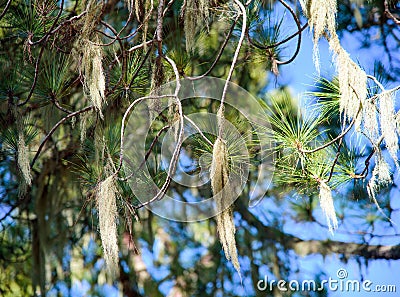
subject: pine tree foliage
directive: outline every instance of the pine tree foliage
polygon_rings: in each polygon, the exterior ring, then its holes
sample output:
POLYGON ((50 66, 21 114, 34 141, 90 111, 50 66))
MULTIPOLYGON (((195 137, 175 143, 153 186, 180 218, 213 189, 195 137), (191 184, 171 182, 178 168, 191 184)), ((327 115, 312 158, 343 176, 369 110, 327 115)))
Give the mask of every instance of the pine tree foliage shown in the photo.
MULTIPOLYGON (((396 165, 398 168, 398 131, 396 131, 396 127, 394 106, 395 98, 392 93, 398 89, 388 90, 382 89, 382 85, 378 82, 383 91, 380 94, 367 100, 368 89, 367 88, 367 74, 354 62, 340 44, 339 38, 336 32, 335 17, 337 10, 336 1, 329 1, 316 5, 317 1, 301 1, 301 5, 305 15, 309 18, 311 23, 310 27, 314 30, 314 56, 316 56, 316 43, 321 36, 325 36, 329 43, 330 48, 334 54, 336 62, 340 96, 339 105, 340 112, 343 116, 343 121, 349 120, 353 122, 357 132, 361 132, 361 125, 364 121, 364 127, 369 136, 373 146, 379 145, 380 141, 375 138, 380 134, 386 141, 386 146, 396 165), (376 101, 379 101, 380 132, 379 134, 378 127, 376 101)), ((369 195, 374 198, 377 186, 381 182, 387 185, 389 178, 388 171, 386 162, 381 158, 377 161, 368 188, 369 195)), ((317 56, 316 66, 319 70, 318 58, 317 56)), ((329 229, 332 229, 328 221, 329 229)))
MULTIPOLYGON (((75 284, 86 279, 90 284, 87 295, 100 296, 105 282, 112 283, 127 296, 162 296, 170 285, 170 296, 238 296, 237 275, 242 276, 248 295, 257 295, 258 275, 267 271, 282 280, 298 272, 291 265, 302 256, 318 253, 324 257, 337 252, 344 261, 354 257, 360 263, 376 258, 398 258, 398 248, 386 245, 383 229, 398 235, 391 222, 395 217, 390 198, 398 169, 399 114, 397 110, 398 58, 391 53, 398 48, 399 1, 284 1, 134 0, 96 1, 0 0, 0 128, 0 291, 1 296, 72 295, 75 284), (256 128, 272 138, 267 157, 261 154, 261 141, 247 117, 224 103, 225 95, 221 94, 221 106, 208 97, 180 101, 178 83, 173 96, 159 98, 158 87, 177 79, 197 80, 203 76, 216 76, 238 84, 257 96, 264 113, 257 114, 258 120, 272 124, 256 128), (295 61, 307 35, 301 33, 308 27, 312 30, 313 58, 318 73, 320 66, 318 44, 323 37, 328 41, 336 71, 334 79, 318 78, 314 90, 301 100, 295 100, 289 89, 280 85, 290 63, 295 61), (170 222, 157 217, 150 210, 166 197, 200 202, 215 197, 216 219, 194 223, 170 222), (357 59, 342 41, 342 32, 362 32, 364 45, 373 44, 384 50, 383 65, 377 65, 375 73, 357 59), (337 229, 346 234, 353 217, 362 222, 349 232, 352 243, 329 240, 305 240, 289 227, 291 223, 326 231, 327 237, 337 229), (126 128, 131 114, 138 124, 152 120, 143 143, 137 168, 130 168, 129 150, 140 152, 128 142, 144 131, 126 128), (192 114, 218 113, 212 131, 184 139, 184 132, 198 128, 186 119, 192 114), (251 210, 246 203, 261 174, 272 174, 273 180, 262 201, 251 210), (176 178, 196 176, 210 180, 200 186, 184 188, 176 178), (172 159, 164 163, 163 144, 167 133, 174 133, 172 159), (231 136, 221 123, 222 119, 232 122, 238 136, 231 136), (246 184, 239 194, 231 180, 239 175, 246 184), (130 183, 138 181, 144 184, 143 192, 134 191, 130 183), (383 241, 382 247, 365 241, 365 237, 383 241), (272 158, 274 163, 262 168, 263 158, 272 158), (148 192, 153 196, 148 202, 142 199, 148 192)), ((166 213, 183 209, 162 209, 166 213)))

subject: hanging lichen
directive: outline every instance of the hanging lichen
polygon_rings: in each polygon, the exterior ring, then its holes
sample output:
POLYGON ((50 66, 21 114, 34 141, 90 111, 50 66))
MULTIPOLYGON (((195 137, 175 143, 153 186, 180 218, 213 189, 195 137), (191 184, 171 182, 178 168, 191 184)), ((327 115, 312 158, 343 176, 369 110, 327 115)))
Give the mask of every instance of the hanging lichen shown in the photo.
POLYGON ((369 194, 373 194, 370 196, 375 196, 376 191, 377 192, 379 185, 385 186, 389 185, 392 181, 390 173, 389 165, 388 164, 384 159, 381 153, 382 152, 378 152, 376 157, 375 158, 375 166, 372 172, 372 176, 369 182, 370 188, 373 191, 369 194))
MULTIPOLYGON (((164 68, 161 56, 157 57, 153 66, 152 69, 151 84, 150 88, 153 95, 157 95, 157 93, 162 85, 164 81, 165 75, 164 68)), ((158 116, 162 111, 162 104, 161 100, 157 98, 158 99, 153 99, 148 101, 149 111, 150 111, 150 115, 152 119, 158 116)))
POLYGON ((217 208, 216 223, 217 221, 217 229, 219 236, 226 258, 231 261, 240 275, 240 264, 239 264, 235 238, 235 227, 233 217, 233 210, 231 205, 233 192, 229 183, 228 151, 225 143, 219 136, 214 144, 212 162, 210 170, 211 185, 214 196, 216 200, 217 208))
POLYGON ((365 100, 363 107, 363 121, 365 130, 368 135, 373 141, 377 139, 379 134, 378 125, 377 114, 376 112, 377 108, 374 102, 370 100, 365 100))
POLYGON ((96 199, 99 219, 99 227, 105 262, 110 272, 114 275, 118 273, 118 266, 119 252, 117 236, 117 206, 116 202, 117 196, 117 189, 115 183, 114 177, 110 176, 99 184, 96 195, 96 199))
POLYGON ((376 194, 381 186, 385 186, 389 185, 392 181, 389 166, 383 157, 381 151, 378 151, 375 160, 375 166, 372 172, 372 176, 368 183, 367 187, 367 191, 370 198, 375 204, 378 209, 387 219, 391 220, 383 211, 380 206, 376 198, 376 194))
POLYGON ((335 209, 332 196, 331 188, 327 185, 325 181, 320 181, 319 187, 320 189, 319 195, 320 205, 323 212, 326 218, 327 223, 329 230, 333 235, 333 229, 337 229, 338 225, 338 222, 336 216, 335 209))
POLYGON ((28 149, 25 142, 24 138, 23 131, 19 131, 18 136, 18 153, 17 151, 18 157, 18 166, 21 172, 23 178, 26 185, 31 185, 32 179, 30 168, 28 153, 28 149))
POLYGON ((314 62, 319 73, 319 64, 318 41, 321 36, 325 36, 328 40, 330 47, 335 57, 337 69, 341 96, 340 103, 340 111, 343 115, 344 120, 355 120, 355 126, 358 131, 362 120, 362 113, 360 113, 361 106, 367 95, 367 75, 350 57, 348 53, 343 49, 336 33, 336 17, 337 7, 336 0, 319 1, 315 0, 301 0, 300 3, 304 13, 309 20, 310 28, 314 30, 313 40, 314 44, 314 62))
POLYGON ((15 122, 18 133, 18 137, 16 149, 17 149, 17 162, 20 173, 22 180, 19 186, 19 194, 20 196, 26 193, 27 187, 32 184, 32 178, 30 165, 29 160, 29 150, 26 144, 24 133, 25 126, 24 128, 23 120, 17 110, 17 106, 15 105, 12 110, 13 115, 15 119, 15 122))
POLYGON ((359 112, 367 96, 367 77, 365 72, 355 63, 351 59, 348 53, 344 49, 340 48, 337 55, 336 60, 340 92, 341 95, 340 100, 340 111, 343 115, 343 120, 356 120, 356 130, 360 127, 362 113, 359 112))
MULTIPOLYGON (((89 95, 90 99, 102 118, 103 116, 101 111, 105 100, 105 77, 103 72, 102 61, 102 51, 101 47, 94 44, 90 42, 86 42, 86 46, 83 50, 82 63, 82 71, 84 78, 84 84, 86 91, 89 95)), ((99 40, 95 38, 95 42, 99 42, 99 40)))
POLYGON ((398 142, 398 135, 396 131, 396 118, 394 104, 395 99, 394 96, 394 92, 385 91, 379 95, 380 119, 381 129, 382 135, 385 140, 386 146, 391 156, 397 165, 398 160, 397 155, 399 149, 398 142))
POLYGON ((186 50, 189 52, 193 50, 195 42, 195 38, 198 27, 203 26, 208 24, 209 12, 209 0, 186 0, 182 8, 182 12, 184 15, 184 28, 186 40, 186 50))
POLYGON ((86 138, 86 134, 88 127, 88 123, 91 116, 91 111, 89 111, 85 113, 80 115, 80 140, 82 144, 83 144, 86 138))
POLYGON ((331 35, 335 35, 336 30, 335 25, 336 27, 335 17, 337 10, 337 4, 336 0, 328 0, 324 1, 314 0, 301 0, 300 2, 303 11, 306 16, 309 20, 310 29, 314 31, 313 36, 313 41, 314 45, 313 56, 314 63, 318 72, 320 68, 319 65, 319 57, 318 42, 320 38, 324 33, 326 29, 331 35))
POLYGON ((101 111, 104 103, 106 102, 105 93, 105 78, 102 64, 103 54, 101 46, 96 45, 101 42, 98 36, 93 36, 97 25, 99 21, 99 16, 101 12, 102 4, 100 4, 94 0, 89 0, 84 4, 88 12, 83 20, 82 29, 76 44, 76 50, 81 58, 80 70, 83 77, 83 84, 85 92, 89 97, 89 98, 102 118, 103 116, 101 111))
POLYGON ((132 13, 136 14, 136 15, 139 19, 138 14, 138 12, 139 0, 126 0, 124 1, 127 7, 129 12, 132 14, 132 13))

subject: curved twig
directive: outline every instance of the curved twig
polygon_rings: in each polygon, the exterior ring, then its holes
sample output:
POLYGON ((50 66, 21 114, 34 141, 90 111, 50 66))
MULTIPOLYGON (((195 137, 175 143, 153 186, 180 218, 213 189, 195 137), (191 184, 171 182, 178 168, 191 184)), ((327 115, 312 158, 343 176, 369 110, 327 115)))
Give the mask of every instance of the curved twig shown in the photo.
POLYGON ((262 50, 267 50, 276 47, 285 43, 289 41, 295 37, 299 34, 300 34, 308 27, 308 23, 306 23, 301 27, 300 31, 297 31, 286 38, 282 40, 271 45, 265 46, 263 46, 254 42, 249 35, 247 31, 246 36, 246 37, 250 44, 255 47, 262 50))
POLYGON ((354 124, 356 120, 356 118, 353 118, 352 122, 349 125, 342 133, 330 141, 316 148, 310 150, 306 150, 301 148, 299 148, 299 151, 302 153, 314 153, 327 147, 331 145, 342 138, 350 131, 354 124))
POLYGON ((39 66, 43 53, 44 53, 45 45, 42 46, 35 64, 34 76, 32 84, 28 95, 26 99, 22 102, 18 104, 18 106, 22 106, 26 104, 30 99, 32 96, 37 83, 39 71, 39 66))
POLYGON ((0 15, 0 20, 3 18, 9 8, 12 1, 13 0, 8 0, 8 2, 7 2, 5 7, 0 15))
POLYGON ((340 138, 338 148, 336 153, 335 158, 331 167, 329 175, 327 180, 326 181, 327 183, 330 182, 331 179, 333 175, 334 169, 336 165, 340 155, 340 152, 343 141, 343 138, 340 138))
MULTIPOLYGON (((160 129, 153 140, 150 146, 145 155, 144 159, 139 166, 138 170, 142 169, 145 163, 148 159, 154 147, 162 133, 170 128, 171 127, 167 125, 160 129)), ((131 174, 124 178, 117 178, 121 181, 126 181, 134 176, 139 172, 137 171, 133 171, 131 174)))
POLYGON ((396 25, 400 25, 400 20, 398 19, 390 12, 388 2, 389 1, 385 0, 384 3, 384 9, 385 15, 389 18, 393 20, 393 21, 396 25))
POLYGON ((115 177, 118 174, 121 169, 123 161, 124 149, 124 143, 125 123, 127 118, 131 111, 136 105, 145 100, 161 99, 166 98, 171 98, 175 96, 173 94, 169 94, 167 95, 150 95, 141 97, 135 100, 129 105, 124 114, 121 123, 121 127, 120 134, 121 138, 120 143, 120 150, 119 163, 117 168, 115 172, 114 173, 115 177))
POLYGON ((184 119, 186 119, 199 133, 206 142, 212 146, 210 147, 213 147, 213 143, 205 136, 201 130, 190 118, 185 115, 184 114, 184 119))
POLYGON ((185 77, 186 79, 193 80, 197 80, 203 78, 211 73, 214 68, 220 59, 226 46, 227 45, 234 30, 236 24, 239 18, 239 14, 233 23, 217 55, 213 63, 210 67, 206 72, 199 76, 191 77, 185 77))
MULTIPOLYGON (((150 10, 145 17, 144 21, 137 27, 135 31, 123 37, 118 36, 126 29, 126 28, 129 23, 132 13, 130 12, 128 20, 122 29, 118 32, 114 29, 115 33, 113 32, 115 35, 114 37, 110 36, 105 33, 101 31, 98 31, 101 33, 112 40, 108 43, 104 44, 96 43, 93 44, 100 46, 107 46, 112 45, 115 41, 119 40, 119 41, 123 40, 128 39, 136 35, 142 28, 146 22, 147 22, 151 15, 153 10, 153 0, 151 0, 150 4, 151 8, 150 10)), ((104 21, 100 21, 102 24, 110 28, 111 28, 111 25, 110 25, 104 21)))
MULTIPOLYGON (((294 53, 291 58, 283 62, 278 60, 275 62, 279 65, 283 65, 291 63, 297 56, 300 50, 302 35, 301 33, 298 34, 298 39, 296 49, 294 53)), ((279 0, 280 3, 287 9, 288 9, 292 16, 297 26, 299 32, 301 32, 301 25, 299 20, 292 8, 283 0, 279 0)))
POLYGON ((385 91, 385 89, 381 83, 379 82, 377 78, 371 75, 368 75, 367 73, 367 78, 368 78, 374 81, 377 86, 383 91, 385 91))
MULTIPOLYGON (((231 66, 228 73, 224 87, 222 92, 221 101, 218 113, 222 113, 225 99, 229 83, 233 73, 239 54, 245 35, 246 31, 247 17, 246 10, 242 3, 238 0, 234 0, 235 2, 239 7, 243 16, 242 24, 242 28, 240 38, 236 49, 232 60, 231 66)), ((220 126, 219 129, 219 136, 223 135, 222 134, 222 126, 220 126)))
POLYGON ((53 127, 45 137, 39 146, 39 147, 30 165, 32 168, 39 156, 45 144, 60 125, 70 118, 74 117, 80 114, 88 111, 94 108, 93 104, 89 106, 82 109, 69 114, 63 118, 53 126, 53 127))
POLYGON ((32 42, 30 38, 28 40, 28 44, 31 46, 42 43, 43 41, 47 42, 52 33, 52 31, 55 27, 63 11, 64 0, 61 0, 60 7, 60 9, 50 29, 49 30, 42 38, 35 42, 32 42))
POLYGON ((172 67, 175 74, 176 82, 176 86, 174 95, 168 97, 172 97, 176 99, 176 103, 178 107, 179 118, 180 124, 180 129, 176 146, 175 148, 170 162, 166 180, 158 193, 154 197, 147 201, 135 206, 134 208, 137 209, 141 208, 163 198, 171 182, 173 174, 175 173, 176 168, 179 157, 181 147, 183 140, 184 125, 183 120, 183 115, 182 106, 180 101, 178 95, 181 85, 179 79, 179 73, 175 63, 173 60, 166 56, 163 57, 172 67))
POLYGON ((58 109, 68 114, 70 114, 73 112, 61 106, 56 98, 52 98, 51 100, 56 107, 58 109))

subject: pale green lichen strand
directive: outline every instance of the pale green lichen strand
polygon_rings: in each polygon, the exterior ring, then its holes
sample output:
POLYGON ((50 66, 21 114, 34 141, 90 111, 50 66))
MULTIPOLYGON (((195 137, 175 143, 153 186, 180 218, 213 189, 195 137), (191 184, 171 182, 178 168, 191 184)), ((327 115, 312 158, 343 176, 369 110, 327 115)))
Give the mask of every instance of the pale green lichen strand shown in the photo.
POLYGON ((225 142, 219 137, 218 137, 214 144, 212 162, 210 170, 211 186, 217 206, 217 216, 216 214, 217 229, 219 236, 226 258, 231 261, 233 265, 240 275, 240 265, 238 259, 235 236, 235 231, 236 231, 233 218, 233 212, 231 204, 233 191, 230 187, 229 181, 228 152, 225 142))
POLYGON ((384 91, 379 96, 380 118, 381 132, 386 144, 386 147, 396 164, 398 160, 397 155, 399 149, 398 142, 398 135, 396 129, 396 119, 394 102, 395 100, 394 92, 384 91))
POLYGON ((99 220, 99 230, 103 249, 104 257, 107 267, 112 274, 118 274, 118 266, 119 252, 117 236, 117 206, 116 202, 117 196, 117 191, 113 175, 102 181, 98 187, 96 198, 97 198, 97 205, 99 220))
POLYGON ((31 185, 32 181, 32 179, 29 161, 28 152, 28 148, 25 143, 24 136, 22 132, 20 132, 18 136, 18 153, 17 151, 18 166, 21 172, 21 174, 23 178, 26 185, 31 185))
POLYGON ((186 50, 189 52, 193 50, 195 42, 195 38, 197 31, 199 27, 204 25, 208 26, 209 10, 209 0, 185 0, 184 10, 182 12, 184 15, 184 29, 186 41, 186 50))
POLYGON ((319 186, 320 188, 319 196, 320 204, 322 210, 326 218, 327 224, 330 232, 333 233, 333 229, 337 229, 338 225, 338 223, 335 211, 332 194, 331 188, 327 185, 325 181, 321 181, 319 186))

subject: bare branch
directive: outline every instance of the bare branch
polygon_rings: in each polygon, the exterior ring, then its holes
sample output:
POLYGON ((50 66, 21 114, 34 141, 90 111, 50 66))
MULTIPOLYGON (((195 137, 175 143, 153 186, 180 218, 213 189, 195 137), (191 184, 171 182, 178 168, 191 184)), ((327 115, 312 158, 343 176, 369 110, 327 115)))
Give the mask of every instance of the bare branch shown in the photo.
POLYGON ((164 57, 172 67, 175 74, 176 84, 175 93, 173 97, 176 99, 176 103, 178 107, 179 118, 180 124, 180 129, 176 146, 173 153, 169 166, 168 172, 166 180, 158 193, 151 199, 139 205, 135 206, 136 209, 143 207, 150 204, 155 201, 163 198, 171 182, 173 174, 175 173, 177 163, 179 158, 180 150, 182 145, 184 128, 183 115, 182 106, 180 101, 178 95, 181 85, 179 79, 179 73, 175 63, 173 60, 166 56, 164 57))
POLYGON ((0 20, 3 18, 7 11, 10 6, 10 5, 12 1, 13 0, 8 0, 8 2, 7 2, 5 7, 0 15, 0 20))
MULTIPOLYGON (((292 57, 285 61, 277 61, 275 62, 279 65, 283 65, 291 63, 297 56, 300 50, 302 34, 300 33, 298 35, 298 39, 296 49, 292 57)), ((297 16, 291 7, 283 0, 279 0, 280 3, 287 9, 288 9, 292 16, 297 26, 299 32, 303 31, 302 30, 300 22, 297 16)))
MULTIPOLYGON (((235 52, 233 57, 229 71, 222 93, 220 106, 218 112, 218 113, 222 114, 224 106, 224 103, 229 83, 233 73, 243 41, 245 37, 246 31, 247 17, 246 10, 242 3, 238 0, 234 0, 237 5, 239 6, 240 12, 243 16, 241 33, 239 41, 235 52)), ((219 136, 223 135, 222 134, 222 127, 220 124, 219 129, 219 136)))
POLYGON ((302 153, 314 153, 327 147, 331 145, 337 141, 341 139, 350 131, 356 120, 357 119, 353 119, 352 121, 346 129, 339 135, 330 141, 316 148, 310 150, 306 150, 301 148, 299 148, 299 151, 302 153))
POLYGON ((193 77, 184 77, 190 80, 197 80, 203 78, 211 73, 214 68, 217 64, 221 57, 225 48, 229 41, 234 29, 237 22, 239 18, 239 15, 238 15, 232 25, 222 45, 221 46, 219 51, 213 63, 207 71, 203 74, 199 76, 193 77))
POLYGON ((185 116, 183 117, 195 128, 206 142, 212 146, 213 146, 213 143, 203 134, 201 130, 189 117, 185 116))

